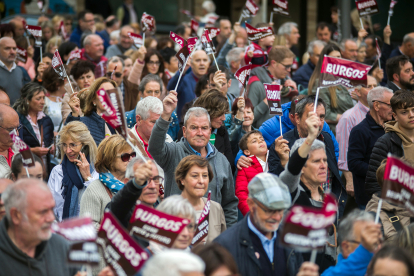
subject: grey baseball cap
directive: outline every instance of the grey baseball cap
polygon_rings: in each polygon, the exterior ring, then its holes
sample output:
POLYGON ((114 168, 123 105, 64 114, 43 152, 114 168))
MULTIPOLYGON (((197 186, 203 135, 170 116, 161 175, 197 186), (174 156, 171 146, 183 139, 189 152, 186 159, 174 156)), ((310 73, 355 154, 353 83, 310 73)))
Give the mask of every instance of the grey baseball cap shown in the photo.
POLYGON ((275 210, 288 209, 291 205, 291 196, 287 185, 282 182, 276 175, 269 173, 259 173, 248 183, 249 196, 257 200, 265 206, 270 209, 275 210))

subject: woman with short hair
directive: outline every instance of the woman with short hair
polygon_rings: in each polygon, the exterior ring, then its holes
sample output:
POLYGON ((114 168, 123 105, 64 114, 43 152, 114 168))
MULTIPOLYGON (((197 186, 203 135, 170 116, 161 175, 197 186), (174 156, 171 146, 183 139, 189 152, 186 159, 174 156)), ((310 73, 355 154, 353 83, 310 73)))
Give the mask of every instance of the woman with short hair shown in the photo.
MULTIPOLYGON (((208 192, 208 188, 209 182, 213 179, 214 175, 213 170, 207 159, 201 157, 196 155, 189 155, 182 159, 178 165, 175 172, 175 180, 180 190, 182 191, 181 196, 189 201, 194 208, 197 216, 197 221, 198 221, 204 209, 207 199, 205 196, 208 192)), ((216 202, 210 200, 210 205, 209 224, 208 235, 205 242, 210 243, 219 235, 226 230, 226 223, 223 209, 222 209, 221 205, 216 202)))
POLYGON ((414 264, 413 257, 405 250, 401 248, 391 245, 386 245, 379 250, 374 256, 371 261, 368 267, 366 275, 371 276, 410 276, 414 275, 414 264))
POLYGON ((81 122, 77 121, 73 121, 64 126, 59 133, 60 138, 59 149, 62 155, 62 163, 53 168, 47 185, 51 191, 55 201, 54 213, 58 221, 79 215, 80 203, 82 194, 92 181, 98 178, 99 174, 95 172, 94 167, 97 154, 97 147, 93 139, 87 126, 81 122))
POLYGON ((28 167, 24 167, 23 162, 23 158, 21 153, 16 153, 18 154, 14 155, 12 160, 11 167, 11 174, 10 178, 15 182, 20 179, 27 178, 29 173, 29 178, 36 178, 42 180, 43 180, 44 165, 42 160, 37 155, 33 155, 35 163, 35 166, 28 167))
POLYGON ((99 144, 98 153, 96 158, 95 167, 96 172, 99 173, 99 178, 90 183, 83 196, 80 203, 80 214, 81 216, 89 214, 93 221, 97 230, 99 229, 105 208, 112 198, 125 184, 125 174, 128 163, 136 154, 131 147, 121 135, 113 135, 106 138, 99 144))
POLYGON ((235 276, 239 275, 238 268, 236 263, 233 257, 229 251, 218 243, 212 243, 207 245, 201 245, 196 247, 191 251, 202 259, 206 265, 204 272, 205 276, 216 276, 231 275, 235 276))

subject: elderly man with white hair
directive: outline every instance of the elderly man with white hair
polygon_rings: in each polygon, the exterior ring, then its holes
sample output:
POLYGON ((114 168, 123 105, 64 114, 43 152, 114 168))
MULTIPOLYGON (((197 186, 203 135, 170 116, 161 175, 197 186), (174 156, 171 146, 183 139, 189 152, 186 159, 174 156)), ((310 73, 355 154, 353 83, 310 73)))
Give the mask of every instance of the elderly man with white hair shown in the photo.
POLYGON ((235 195, 235 191, 231 167, 225 156, 221 153, 209 142, 211 133, 211 125, 209 113, 206 109, 199 107, 193 107, 188 110, 184 118, 183 137, 178 143, 165 143, 166 137, 170 122, 171 115, 178 105, 177 92, 171 90, 168 95, 163 101, 163 110, 161 116, 156 122, 149 141, 148 151, 157 163, 163 168, 165 175, 165 193, 166 197, 175 194, 182 194, 175 180, 175 170, 181 159, 189 155, 197 155, 207 159, 213 168, 214 173, 214 177, 208 186, 211 193, 211 200, 221 204, 224 211, 227 226, 229 227, 237 222, 237 208, 238 200, 235 195))
POLYGON ((120 32, 119 42, 118 44, 112 45, 108 48, 105 55, 108 59, 114 56, 118 56, 124 54, 127 50, 131 49, 135 49, 131 46, 133 46, 133 40, 129 37, 128 33, 134 33, 134 29, 130 26, 128 25, 121 27, 120 32))
POLYGON ((326 45, 326 42, 319 40, 314 40, 309 43, 307 51, 308 55, 309 53, 309 58, 308 62, 300 67, 299 68, 292 77, 293 80, 299 85, 299 84, 303 86, 303 88, 307 88, 310 78, 314 71, 315 67, 319 60, 321 52, 326 45))
POLYGON ((91 35, 86 36, 83 42, 84 47, 81 51, 81 60, 87 60, 91 62, 96 66, 95 71, 95 78, 101 77, 105 75, 107 59, 104 55, 104 43, 102 38, 98 35, 94 34, 89 34, 91 35))

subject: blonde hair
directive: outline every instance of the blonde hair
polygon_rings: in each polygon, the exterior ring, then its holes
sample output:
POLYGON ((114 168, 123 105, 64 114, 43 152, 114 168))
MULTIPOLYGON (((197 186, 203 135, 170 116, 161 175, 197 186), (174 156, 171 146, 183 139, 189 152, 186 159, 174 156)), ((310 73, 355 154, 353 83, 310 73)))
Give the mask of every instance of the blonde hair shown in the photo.
POLYGON ((93 102, 97 97, 96 93, 100 86, 104 83, 111 83, 116 89, 117 85, 114 80, 109 79, 105 77, 101 77, 101 78, 96 79, 88 89, 88 90, 84 92, 84 104, 82 110, 85 116, 87 116, 91 114, 91 113, 95 111, 96 113, 96 106, 94 106, 93 102))
POLYGON ((118 154, 131 149, 131 147, 121 135, 117 134, 118 135, 112 135, 105 138, 100 144, 98 148, 98 152, 95 164, 95 170, 99 173, 105 173, 109 171, 111 172, 115 170, 114 165, 118 154))
POLYGON ((51 52, 52 47, 56 46, 57 48, 63 43, 62 38, 61 36, 53 36, 47 43, 46 45, 45 52, 54 54, 54 52, 51 52))
POLYGON ((90 133, 90 131, 87 126, 83 123, 79 121, 72 121, 63 127, 59 133, 60 139, 59 148, 60 146, 60 153, 64 153, 62 144, 69 139, 73 140, 75 142, 81 142, 83 146, 89 146, 89 163, 93 166, 95 162, 97 154, 97 147, 95 142, 93 138, 90 133))
POLYGON ((54 25, 57 23, 61 24, 59 23, 62 21, 64 21, 64 17, 63 17, 59 15, 55 15, 51 20, 51 21, 53 24, 54 25))

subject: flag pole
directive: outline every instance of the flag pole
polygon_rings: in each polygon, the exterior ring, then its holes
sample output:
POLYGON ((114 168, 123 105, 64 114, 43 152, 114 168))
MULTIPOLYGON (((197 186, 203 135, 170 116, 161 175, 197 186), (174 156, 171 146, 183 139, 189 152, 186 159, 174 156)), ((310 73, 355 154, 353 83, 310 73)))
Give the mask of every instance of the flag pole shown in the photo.
POLYGON ((42 57, 42 46, 40 46, 40 62, 43 62, 42 57))
POLYGON ((375 223, 377 224, 379 222, 379 218, 382 205, 382 203, 383 199, 381 198, 380 197, 378 204, 377 210, 375 218, 375 223))
POLYGON ((279 115, 280 130, 280 136, 283 136, 282 129, 282 123, 281 119, 282 115, 279 115))
POLYGON ((314 113, 316 113, 316 110, 318 102, 319 90, 320 89, 318 86, 316 93, 315 101, 314 106, 314 113))
POLYGON ((310 262, 315 264, 317 254, 317 250, 315 249, 314 249, 311 251, 310 262))
POLYGON ((218 72, 220 70, 217 63, 214 52, 212 53, 214 61, 216 65, 218 72))
POLYGON ((273 21, 273 12, 270 13, 270 18, 269 23, 272 23, 273 21))
POLYGON ((364 25, 363 24, 361 16, 360 19, 361 29, 364 29, 364 25))
POLYGON ((388 15, 387 26, 390 25, 390 14, 388 15))
POLYGON ((200 39, 202 38, 198 39, 195 45, 188 58, 186 60, 184 65, 183 63, 183 67, 180 73, 179 78, 175 87, 174 91, 177 91, 178 86, 183 73, 185 69, 185 67, 187 64, 188 60, 193 54, 197 48, 199 44, 199 42, 202 40, 200 39))
POLYGON ((243 10, 242 10, 238 23, 241 24, 241 22, 243 18, 243 10))
POLYGON ((27 173, 27 178, 30 178, 29 171, 28 173, 28 169, 25 165, 26 175, 27 173))

